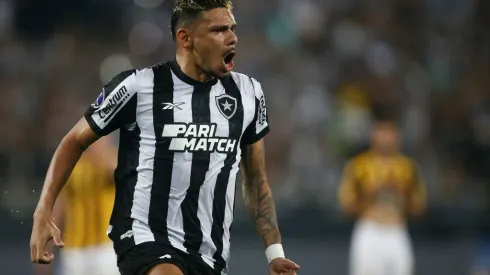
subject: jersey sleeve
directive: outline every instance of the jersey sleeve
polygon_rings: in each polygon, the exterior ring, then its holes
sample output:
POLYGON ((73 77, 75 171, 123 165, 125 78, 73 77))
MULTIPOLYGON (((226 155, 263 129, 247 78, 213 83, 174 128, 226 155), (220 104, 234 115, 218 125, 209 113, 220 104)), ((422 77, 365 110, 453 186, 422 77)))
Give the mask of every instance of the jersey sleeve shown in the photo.
POLYGON ((104 136, 109 134, 115 130, 121 128, 122 126, 135 120, 136 106, 135 70, 129 70, 120 73, 110 80, 107 84, 103 86, 101 92, 93 104, 91 104, 84 115, 93 131, 100 136, 104 136))
POLYGON ((260 83, 254 79, 250 77, 251 84, 254 91, 255 109, 255 113, 253 121, 249 125, 245 131, 242 140, 242 146, 252 144, 258 141, 266 135, 270 131, 267 111, 264 94, 260 83))

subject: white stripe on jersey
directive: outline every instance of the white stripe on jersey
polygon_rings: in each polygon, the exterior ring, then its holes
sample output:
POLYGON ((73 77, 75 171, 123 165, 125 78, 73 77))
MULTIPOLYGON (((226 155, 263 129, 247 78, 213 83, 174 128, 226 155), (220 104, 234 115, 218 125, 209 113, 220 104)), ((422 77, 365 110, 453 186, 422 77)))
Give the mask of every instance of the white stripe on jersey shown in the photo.
POLYGON ((149 89, 139 91, 137 95, 136 122, 140 129, 139 158, 137 170, 138 174, 134 194, 133 203, 131 211, 131 218, 136 219, 132 226, 134 238, 136 244, 155 240, 154 235, 148 227, 148 215, 150 207, 150 200, 153 181, 153 166, 155 155, 155 145, 156 139, 153 124, 153 79, 154 81, 153 71, 147 69, 141 72, 141 76, 138 80, 142 87, 149 87, 149 89))
MULTIPOLYGON (((187 249, 183 246, 184 242, 184 238, 183 219, 181 205, 185 197, 190 184, 191 177, 192 159, 193 154, 189 152, 175 152, 174 155, 173 170, 169 197, 168 214, 167 213, 168 234, 171 245, 183 251, 187 249)), ((186 103, 179 106, 182 109, 175 108, 173 109, 174 123, 188 123, 192 122, 192 96, 194 88, 182 81, 172 72, 172 77, 174 85, 173 98, 173 103, 184 102, 186 103)), ((173 110, 165 110, 171 112, 173 110)))

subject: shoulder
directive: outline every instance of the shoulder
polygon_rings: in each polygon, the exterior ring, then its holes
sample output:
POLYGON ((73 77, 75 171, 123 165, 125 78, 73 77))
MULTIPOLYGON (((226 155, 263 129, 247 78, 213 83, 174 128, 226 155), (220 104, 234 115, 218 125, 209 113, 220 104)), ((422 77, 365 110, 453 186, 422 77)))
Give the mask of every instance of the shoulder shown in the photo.
POLYGON ((367 152, 362 152, 350 158, 347 163, 346 167, 347 167, 351 170, 358 170, 365 166, 368 162, 369 164, 369 153, 367 152))
POLYGON ((419 174, 421 169, 420 166, 416 160, 408 156, 404 155, 401 158, 401 160, 404 166, 409 168, 413 172, 419 174))
POLYGON ((255 78, 249 75, 232 71, 231 76, 235 82, 242 92, 248 95, 256 95, 254 96, 260 95, 260 97, 263 93, 261 83, 255 78))
POLYGON ((165 63, 158 63, 147 67, 137 68, 132 70, 134 75, 135 80, 140 80, 149 78, 153 79, 157 73, 158 74, 165 72, 170 73, 171 70, 169 64, 168 66, 168 62, 163 62, 165 63))
POLYGON ((158 73, 163 70, 165 71, 169 71, 170 73, 170 67, 167 62, 163 62, 144 67, 134 68, 122 71, 113 78, 113 79, 120 78, 134 78, 136 79, 141 78, 152 77, 157 73, 158 73))
POLYGON ((137 76, 141 76, 143 70, 139 69, 129 69, 121 71, 120 71, 111 78, 107 82, 104 86, 106 87, 104 88, 110 88, 110 90, 113 90, 117 86, 122 84, 123 85, 127 86, 133 84, 134 81, 135 83, 135 79, 137 76))
POLYGON ((153 85, 154 75, 155 77, 155 72, 163 68, 167 68, 165 64, 162 63, 147 67, 138 68, 134 68, 122 71, 121 71, 112 78, 109 81, 105 86, 105 89, 111 91, 117 87, 121 85, 121 89, 124 85, 124 89, 130 90, 130 93, 134 93, 140 90, 145 88, 146 86, 153 85))
POLYGON ((396 159, 399 165, 413 167, 414 165, 415 167, 417 162, 411 157, 407 155, 404 153, 399 153, 396 157, 396 159))
POLYGON ((255 78, 251 76, 246 74, 233 71, 232 70, 231 75, 236 83, 245 84, 251 86, 251 88, 255 88, 257 85, 261 85, 259 81, 255 78))
POLYGON ((144 74, 144 73, 153 74, 163 71, 167 71, 170 72, 171 70, 171 61, 164 61, 166 62, 162 62, 150 65, 150 66, 142 68, 137 71, 139 71, 144 74))
POLYGON ((370 152, 368 151, 364 151, 366 152, 361 152, 353 156, 350 160, 350 162, 358 164, 362 164, 368 161, 369 161, 370 156, 370 152))

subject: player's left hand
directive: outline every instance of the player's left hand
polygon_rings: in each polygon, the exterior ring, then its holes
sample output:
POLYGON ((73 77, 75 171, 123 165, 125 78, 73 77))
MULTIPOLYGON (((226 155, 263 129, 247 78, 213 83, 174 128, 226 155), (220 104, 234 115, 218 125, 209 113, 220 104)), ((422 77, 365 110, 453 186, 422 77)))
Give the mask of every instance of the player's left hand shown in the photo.
POLYGON ((296 275, 296 271, 300 269, 300 266, 288 259, 282 258, 277 258, 273 260, 272 260, 269 266, 269 274, 272 275, 296 275))

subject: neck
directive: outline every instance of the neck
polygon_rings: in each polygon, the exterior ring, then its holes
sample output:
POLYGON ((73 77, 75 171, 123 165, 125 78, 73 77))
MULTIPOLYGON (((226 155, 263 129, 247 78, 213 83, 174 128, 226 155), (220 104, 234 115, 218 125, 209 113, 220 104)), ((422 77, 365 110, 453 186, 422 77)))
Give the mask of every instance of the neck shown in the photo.
POLYGON ((214 77, 200 69, 189 55, 183 54, 178 52, 176 56, 176 61, 183 73, 190 77, 191 78, 197 81, 204 82, 206 82, 214 78, 214 77))

